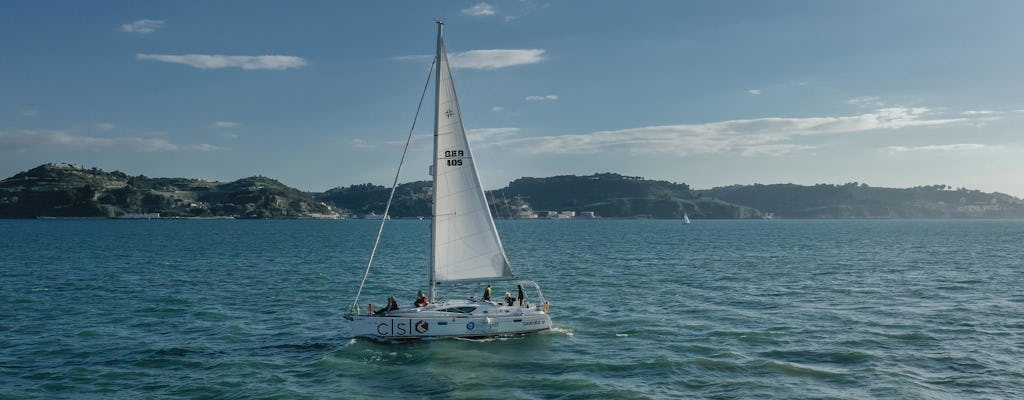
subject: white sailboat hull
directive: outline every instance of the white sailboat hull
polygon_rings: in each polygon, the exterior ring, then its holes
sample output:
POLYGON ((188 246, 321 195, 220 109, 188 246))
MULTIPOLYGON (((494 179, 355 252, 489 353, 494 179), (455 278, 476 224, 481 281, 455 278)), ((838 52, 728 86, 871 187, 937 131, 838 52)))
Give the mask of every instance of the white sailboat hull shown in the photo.
POLYGON ((531 333, 551 329, 552 322, 547 312, 530 305, 525 307, 500 305, 495 303, 480 301, 454 301, 420 308, 403 309, 392 311, 385 315, 370 315, 365 313, 352 316, 352 331, 354 336, 381 340, 396 340, 438 338, 474 338, 531 333), (454 310, 461 308, 466 309, 473 308, 471 312, 453 312, 444 310, 454 310))

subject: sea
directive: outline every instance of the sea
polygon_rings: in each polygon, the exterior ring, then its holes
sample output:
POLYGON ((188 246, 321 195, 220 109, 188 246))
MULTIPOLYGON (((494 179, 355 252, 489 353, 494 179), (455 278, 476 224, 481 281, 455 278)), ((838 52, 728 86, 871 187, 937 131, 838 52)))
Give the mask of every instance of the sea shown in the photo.
MULTIPOLYGON (((695 220, 689 225, 667 220, 504 220, 496 222, 515 274, 538 282, 550 306, 554 329, 536 334, 478 340, 453 339, 384 343, 353 337, 344 313, 354 303, 380 220, 0 220, 0 399, 676 399, 1024 399, 1024 220, 695 220)), ((389 220, 358 305, 381 304, 392 294, 406 306, 427 283, 429 221, 389 220)), ((473 286, 446 293, 451 297, 479 295, 473 286)), ((495 292, 514 291, 498 284, 495 292)))

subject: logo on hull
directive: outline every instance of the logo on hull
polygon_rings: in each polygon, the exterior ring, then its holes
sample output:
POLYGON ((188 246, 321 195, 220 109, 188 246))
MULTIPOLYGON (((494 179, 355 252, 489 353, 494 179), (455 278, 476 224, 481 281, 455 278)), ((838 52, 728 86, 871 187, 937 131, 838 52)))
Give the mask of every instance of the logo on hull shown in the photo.
POLYGON ((408 336, 416 334, 423 334, 429 332, 429 323, 423 320, 420 320, 415 323, 410 319, 400 320, 402 319, 390 319, 389 321, 378 323, 376 329, 378 335, 383 337, 394 336, 408 336))

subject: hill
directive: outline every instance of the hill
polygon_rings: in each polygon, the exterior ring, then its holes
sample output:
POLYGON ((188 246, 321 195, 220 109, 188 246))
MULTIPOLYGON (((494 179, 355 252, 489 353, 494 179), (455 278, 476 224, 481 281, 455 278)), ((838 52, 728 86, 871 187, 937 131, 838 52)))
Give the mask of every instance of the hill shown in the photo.
MULTIPOLYGON (((518 216, 525 205, 528 210, 593 212, 600 216, 612 218, 682 218, 684 211, 697 218, 759 218, 763 215, 757 210, 715 199, 705 198, 691 190, 688 185, 619 175, 612 172, 585 176, 565 175, 546 178, 519 178, 506 187, 486 192, 494 215, 501 217, 518 216)), ((359 214, 383 212, 389 191, 385 186, 362 184, 332 189, 322 194, 316 195, 316 199, 359 214)), ((395 218, 426 216, 431 215, 431 183, 426 180, 398 185, 390 213, 395 218)))
POLYGON ((725 186, 702 191, 704 195, 755 208, 782 218, 825 218, 830 219, 847 218, 1024 218, 1024 201, 1002 193, 989 193, 961 188, 957 189, 944 185, 921 186, 910 188, 893 188, 871 187, 865 184, 848 183, 842 185, 820 184, 809 186, 789 184, 725 186))
POLYGON ((506 187, 493 192, 498 204, 508 203, 508 198, 519 198, 528 203, 535 210, 566 211, 593 211, 599 216, 615 218, 643 217, 665 219, 679 219, 686 213, 695 218, 761 218, 763 213, 753 208, 703 196, 685 184, 626 176, 613 173, 600 173, 586 176, 565 175, 546 178, 519 178, 506 187))
MULTIPOLYGON (((510 182, 508 186, 487 193, 494 215, 501 217, 527 217, 538 211, 573 211, 578 214, 589 211, 606 218, 645 218, 678 219, 686 212, 692 218, 736 219, 774 217, 791 218, 1024 218, 1024 201, 1008 195, 937 185, 901 189, 873 187, 855 183, 841 185, 821 184, 810 186, 789 184, 724 186, 706 190, 694 190, 687 184, 625 176, 613 173, 599 173, 585 176, 565 175, 543 178, 523 177, 510 182)), ((305 193, 268 177, 256 176, 225 183, 183 178, 153 178, 79 167, 63 163, 52 163, 37 167, 0 181, 0 218, 69 217, 117 217, 136 214, 158 213, 163 217, 302 218, 339 216, 347 214, 383 213, 390 188, 369 183, 335 188, 322 193, 305 193)), ((432 184, 426 180, 398 185, 390 212, 393 217, 425 217, 431 214, 432 184)))
MULTIPOLYGON (((335 188, 323 193, 314 195, 316 199, 352 213, 361 215, 370 213, 383 214, 390 188, 368 183, 335 188)), ((395 196, 389 214, 396 218, 431 216, 432 212, 432 184, 428 181, 418 181, 409 183, 399 184, 395 192, 395 196)))
POLYGON ((311 195, 286 186, 276 180, 264 177, 250 177, 227 183, 181 178, 150 178, 143 176, 130 176, 119 171, 107 172, 95 168, 87 169, 63 163, 50 163, 22 172, 0 182, 0 217, 13 218, 30 218, 43 216, 62 217, 115 217, 136 214, 160 213, 162 217, 292 218, 333 212, 328 206, 313 199, 311 195))

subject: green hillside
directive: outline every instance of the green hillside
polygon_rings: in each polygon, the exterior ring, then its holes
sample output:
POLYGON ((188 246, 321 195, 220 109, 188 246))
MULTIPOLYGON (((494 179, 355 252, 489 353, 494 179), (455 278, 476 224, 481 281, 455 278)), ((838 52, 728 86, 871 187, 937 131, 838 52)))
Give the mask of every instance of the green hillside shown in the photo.
POLYGON ((87 169, 61 163, 51 163, 23 172, 0 182, 0 217, 13 218, 56 217, 115 217, 133 214, 159 213, 163 217, 295 218, 317 213, 331 213, 330 207, 312 199, 311 195, 286 186, 275 180, 264 177, 251 177, 228 183, 221 183, 195 179, 173 178, 150 178, 143 176, 130 176, 119 171, 107 172, 95 168, 87 169))
MULTIPOLYGON (((315 195, 316 199, 359 215, 372 213, 383 214, 390 188, 368 183, 335 188, 323 193, 315 195)), ((395 196, 389 214, 395 218, 416 217, 429 217, 432 213, 432 183, 424 180, 410 183, 399 184, 395 192, 395 196)))
POLYGON ((1024 201, 1002 193, 987 193, 963 188, 955 189, 945 185, 922 186, 904 189, 894 188, 871 187, 865 184, 850 183, 842 185, 821 184, 810 186, 788 184, 756 185, 736 185, 701 191, 704 195, 756 208, 782 218, 1005 218, 1024 218, 1024 201))
MULTIPOLYGON (((937 185, 901 189, 873 187, 855 183, 840 185, 821 184, 810 186, 787 184, 761 185, 736 185, 696 191, 686 184, 624 176, 612 172, 584 176, 566 175, 543 178, 519 178, 503 188, 486 192, 494 214, 500 218, 527 217, 535 212, 594 212, 598 217, 678 219, 685 213, 696 219, 805 218, 1024 218, 1024 201, 1008 195, 937 185)), ((389 190, 384 186, 364 184, 335 188, 323 193, 305 193, 268 177, 256 176, 225 183, 183 178, 153 178, 79 167, 62 163, 52 163, 37 167, 0 181, 0 218, 71 217, 117 217, 135 214, 159 213, 161 217, 301 218, 383 213, 389 190)), ((426 180, 398 185, 390 212, 394 218, 431 216, 432 184, 426 180)))
POLYGON ((643 217, 665 219, 678 219, 686 212, 693 218, 759 218, 763 215, 756 209, 702 196, 685 184, 625 176, 613 173, 601 173, 587 176, 564 175, 546 178, 520 178, 510 183, 507 187, 494 191, 499 203, 518 196, 536 211, 593 211, 599 216, 613 218, 626 218, 643 217))

